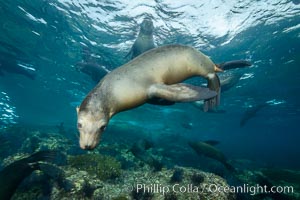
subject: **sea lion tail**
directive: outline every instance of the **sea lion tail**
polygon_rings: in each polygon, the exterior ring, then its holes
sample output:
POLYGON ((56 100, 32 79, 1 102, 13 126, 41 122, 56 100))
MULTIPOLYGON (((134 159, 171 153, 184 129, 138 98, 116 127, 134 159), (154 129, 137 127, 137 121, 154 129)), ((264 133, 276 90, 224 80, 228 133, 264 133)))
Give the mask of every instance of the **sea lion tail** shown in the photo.
POLYGON ((210 110, 212 110, 220 104, 220 98, 221 90, 220 81, 219 77, 215 74, 212 75, 214 76, 209 76, 208 79, 208 87, 209 89, 214 91, 218 93, 217 94, 215 97, 208 99, 204 100, 204 103, 203 108, 204 112, 206 112, 210 110))

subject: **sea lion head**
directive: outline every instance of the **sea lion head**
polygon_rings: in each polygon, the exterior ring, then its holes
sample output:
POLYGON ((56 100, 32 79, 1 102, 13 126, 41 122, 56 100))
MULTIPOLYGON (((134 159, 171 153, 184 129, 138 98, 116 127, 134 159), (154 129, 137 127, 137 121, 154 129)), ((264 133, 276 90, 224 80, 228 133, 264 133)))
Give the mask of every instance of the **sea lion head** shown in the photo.
POLYGON ((84 150, 93 150, 99 144, 102 133, 104 132, 108 123, 108 121, 105 114, 100 112, 98 112, 95 116, 94 112, 85 111, 85 110, 81 111, 77 109, 78 120, 77 121, 77 127, 79 131, 80 135, 79 144, 80 144, 80 148, 84 150))
POLYGON ((144 34, 148 35, 152 35, 153 33, 154 26, 152 21, 151 19, 147 17, 148 18, 144 18, 144 20, 142 22, 140 26, 140 31, 144 34))

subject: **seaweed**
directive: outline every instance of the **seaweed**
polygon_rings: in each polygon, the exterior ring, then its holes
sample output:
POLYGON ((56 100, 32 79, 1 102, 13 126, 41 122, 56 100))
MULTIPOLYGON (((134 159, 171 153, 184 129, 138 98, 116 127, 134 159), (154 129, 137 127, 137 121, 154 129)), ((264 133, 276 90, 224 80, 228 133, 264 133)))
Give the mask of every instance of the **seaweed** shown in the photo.
POLYGON ((85 155, 81 155, 73 156, 69 157, 68 162, 69 163, 71 167, 77 168, 78 170, 82 170, 86 171, 91 175, 96 175, 97 178, 104 181, 111 179, 115 179, 121 175, 121 163, 114 158, 110 156, 106 156, 97 154, 83 154, 85 155))
POLYGON ((171 183, 176 183, 174 182, 178 183, 182 182, 183 177, 184 173, 182 169, 176 168, 174 171, 172 176, 170 180, 171 183))
POLYGON ((191 180, 194 185, 200 185, 203 181, 204 183, 204 176, 200 174, 196 173, 195 173, 191 176, 191 180))
POLYGON ((94 192, 96 188, 96 187, 90 184, 89 182, 85 181, 84 180, 84 184, 82 186, 82 195, 83 193, 84 197, 91 198, 93 197, 94 192))
POLYGON ((154 197, 153 193, 151 193, 147 191, 138 192, 138 191, 135 187, 131 193, 132 199, 135 200, 149 200, 153 199, 153 195, 154 197))
POLYGON ((162 162, 158 160, 153 158, 151 162, 152 163, 149 163, 152 168, 153 166, 153 171, 156 172, 161 171, 163 167, 163 163, 162 162))

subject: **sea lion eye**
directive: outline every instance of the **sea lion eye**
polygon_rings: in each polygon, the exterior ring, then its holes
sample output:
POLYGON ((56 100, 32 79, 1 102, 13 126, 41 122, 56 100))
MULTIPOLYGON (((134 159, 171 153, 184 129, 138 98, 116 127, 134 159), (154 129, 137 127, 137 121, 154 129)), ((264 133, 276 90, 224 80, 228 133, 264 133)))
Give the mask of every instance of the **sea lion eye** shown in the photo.
POLYGON ((80 128, 78 129, 82 128, 82 124, 81 123, 77 123, 77 128, 80 128))
POLYGON ((103 131, 106 129, 106 125, 104 125, 100 127, 100 130, 103 131))

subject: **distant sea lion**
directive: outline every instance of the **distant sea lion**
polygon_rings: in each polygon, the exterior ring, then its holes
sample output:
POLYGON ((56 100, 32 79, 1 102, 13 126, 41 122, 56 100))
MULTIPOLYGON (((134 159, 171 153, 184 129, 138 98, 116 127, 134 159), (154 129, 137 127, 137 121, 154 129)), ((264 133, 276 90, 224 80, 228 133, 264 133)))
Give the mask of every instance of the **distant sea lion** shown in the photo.
POLYGON ((252 65, 252 63, 248 61, 244 60, 234 60, 232 61, 224 62, 220 64, 216 64, 218 68, 225 70, 231 69, 242 68, 247 67, 252 65))
POLYGON ((243 74, 241 73, 231 73, 230 75, 222 77, 222 79, 220 76, 220 80, 222 92, 228 91, 230 89, 238 83, 243 74))
POLYGON ((146 19, 145 17, 140 26, 140 30, 138 36, 129 52, 126 56, 126 57, 130 56, 131 58, 132 59, 145 52, 151 49, 155 48, 155 46, 153 36, 153 32, 154 28, 153 23, 151 19, 147 17, 146 19))
POLYGON ((211 158, 220 162, 229 170, 231 171, 235 171, 234 167, 229 164, 224 154, 219 150, 212 145, 214 143, 208 142, 204 142, 198 141, 200 142, 190 142, 188 143, 191 148, 199 155, 203 155, 207 157, 211 158))
POLYGON ((101 136, 112 116, 122 111, 132 109, 150 101, 155 102, 155 99, 163 99, 173 102, 188 102, 200 100, 205 100, 204 106, 206 110, 212 109, 218 105, 220 100, 220 83, 215 71, 220 71, 211 60, 210 58, 193 48, 188 46, 178 45, 169 45, 157 48, 146 52, 133 60, 122 66, 117 68, 106 75, 92 91, 91 90, 77 109, 78 120, 77 121, 77 126, 80 133, 80 148, 88 150, 94 149, 98 144, 101 136), (208 88, 198 87, 192 85, 180 83, 184 80, 194 76, 201 76, 208 80, 208 88))
POLYGON ((25 65, 20 65, 14 57, 10 55, 2 54, 0 56, 0 76, 4 76, 4 72, 10 73, 19 74, 23 75, 33 80, 35 79, 36 75, 36 70, 33 68, 26 67, 25 65))
POLYGON ((94 82, 98 83, 110 70, 109 70, 104 66, 99 65, 97 62, 97 60, 93 55, 91 51, 88 47, 83 47, 82 52, 81 50, 82 56, 82 61, 79 62, 75 65, 77 70, 86 74, 90 76, 94 82))
POLYGON ((106 74, 110 72, 110 70, 109 70, 103 66, 98 65, 97 63, 89 62, 80 62, 76 63, 76 69, 90 76, 94 82, 98 83, 106 74))
POLYGON ((264 102, 263 103, 247 108, 242 117, 240 121, 240 126, 243 127, 248 121, 249 120, 252 118, 254 118, 257 112, 271 104, 264 102))

